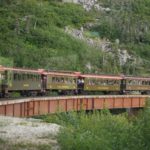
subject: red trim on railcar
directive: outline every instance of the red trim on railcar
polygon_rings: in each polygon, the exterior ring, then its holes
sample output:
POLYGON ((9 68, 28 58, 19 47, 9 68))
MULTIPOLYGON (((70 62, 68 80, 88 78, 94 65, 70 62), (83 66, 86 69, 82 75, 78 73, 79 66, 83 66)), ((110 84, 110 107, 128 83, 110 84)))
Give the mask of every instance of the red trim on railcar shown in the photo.
POLYGON ((91 75, 85 74, 87 75, 82 75, 79 77, 88 78, 93 78, 106 79, 110 79, 119 80, 124 79, 120 76, 114 76, 100 75, 91 75))
POLYGON ((37 70, 26 69, 14 68, 7 67, 3 67, 3 70, 14 71, 27 72, 35 73, 39 73, 39 74, 43 73, 43 71, 37 70))
POLYGON ((68 76, 73 77, 78 77, 78 75, 65 73, 61 73, 51 72, 44 72, 43 74, 47 75, 51 75, 54 76, 52 75, 61 76, 67 76, 70 77, 68 76))
POLYGON ((129 79, 134 80, 143 80, 150 81, 150 78, 146 77, 124 77, 124 79, 128 79, 131 80, 129 79))

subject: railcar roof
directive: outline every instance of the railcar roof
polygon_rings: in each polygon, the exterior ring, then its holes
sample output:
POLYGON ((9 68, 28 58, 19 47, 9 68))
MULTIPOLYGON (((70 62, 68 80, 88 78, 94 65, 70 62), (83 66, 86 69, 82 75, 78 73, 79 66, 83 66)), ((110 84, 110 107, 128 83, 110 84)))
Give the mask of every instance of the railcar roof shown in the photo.
POLYGON ((69 73, 65 73, 53 72, 44 72, 45 75, 53 76, 53 75, 57 76, 61 76, 74 77, 78 77, 78 75, 69 73))
POLYGON ((3 70, 14 71, 23 72, 34 73, 41 74, 43 72, 39 70, 25 69, 17 68, 3 67, 3 70))
POLYGON ((84 74, 79 77, 90 78, 104 79, 109 79, 120 80, 124 78, 120 76, 116 76, 102 75, 92 75, 88 74, 84 74))
POLYGON ((150 81, 150 78, 148 77, 135 77, 125 76, 124 79, 139 80, 143 80, 150 81))

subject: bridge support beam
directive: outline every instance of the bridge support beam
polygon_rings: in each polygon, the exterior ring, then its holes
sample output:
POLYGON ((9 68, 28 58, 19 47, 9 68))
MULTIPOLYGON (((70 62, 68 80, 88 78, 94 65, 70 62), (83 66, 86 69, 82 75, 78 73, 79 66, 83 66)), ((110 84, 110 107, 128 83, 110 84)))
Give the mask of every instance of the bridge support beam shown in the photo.
POLYGON ((7 116, 24 117, 28 117, 38 115, 49 114, 59 112, 75 111, 86 110, 100 110, 105 108, 112 109, 125 109, 129 112, 134 108, 141 108, 145 106, 145 101, 146 103, 147 96, 137 95, 139 96, 123 96, 125 95, 114 96, 108 95, 110 96, 77 96, 57 97, 49 97, 31 98, 16 100, 10 100, 0 101, 0 115, 7 116))

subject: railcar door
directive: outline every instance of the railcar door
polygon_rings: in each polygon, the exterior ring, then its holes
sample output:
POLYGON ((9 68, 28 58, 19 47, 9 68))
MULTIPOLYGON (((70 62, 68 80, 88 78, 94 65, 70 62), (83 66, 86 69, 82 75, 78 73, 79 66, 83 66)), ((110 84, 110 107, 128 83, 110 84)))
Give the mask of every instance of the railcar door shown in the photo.
POLYGON ((123 79, 122 78, 120 86, 120 90, 121 94, 125 94, 126 92, 126 81, 127 80, 123 79))
POLYGON ((3 95, 4 89, 3 83, 4 81, 4 76, 5 78, 4 73, 2 70, 0 73, 0 97, 4 96, 3 95))
POLYGON ((6 96, 8 93, 8 87, 11 86, 12 86, 12 71, 5 70, 7 71, 4 71, 3 75, 2 86, 2 90, 3 96, 6 96))
POLYGON ((46 92, 45 91, 47 87, 47 76, 45 75, 41 75, 41 88, 42 92, 46 92))

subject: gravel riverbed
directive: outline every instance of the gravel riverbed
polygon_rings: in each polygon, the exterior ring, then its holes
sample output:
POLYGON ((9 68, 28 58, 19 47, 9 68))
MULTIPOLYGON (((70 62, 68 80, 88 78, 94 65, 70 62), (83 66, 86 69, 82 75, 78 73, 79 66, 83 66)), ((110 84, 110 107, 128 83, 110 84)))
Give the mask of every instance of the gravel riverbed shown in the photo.
POLYGON ((8 117, 0 116, 0 139, 11 142, 12 143, 23 143, 42 144, 51 144, 53 150, 55 149, 59 149, 59 148, 56 137, 57 133, 59 132, 60 126, 56 124, 46 123, 42 122, 41 120, 37 119, 27 118, 29 119, 24 118, 20 118, 8 117))

